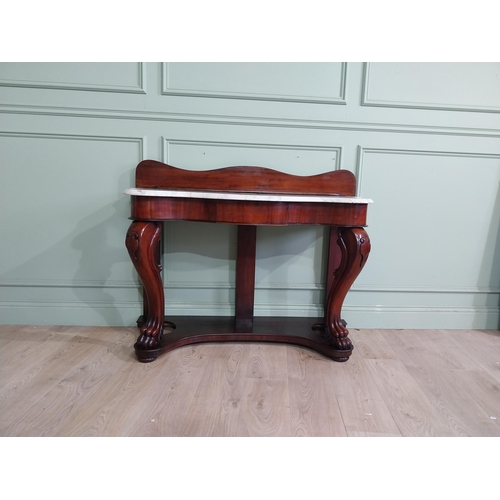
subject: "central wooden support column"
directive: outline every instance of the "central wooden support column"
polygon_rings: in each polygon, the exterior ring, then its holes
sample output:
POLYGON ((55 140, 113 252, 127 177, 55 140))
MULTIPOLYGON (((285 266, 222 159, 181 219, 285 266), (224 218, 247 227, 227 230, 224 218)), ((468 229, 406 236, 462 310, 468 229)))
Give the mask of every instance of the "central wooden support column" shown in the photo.
POLYGON ((252 332, 253 328, 254 302, 255 278, 256 244, 256 225, 238 225, 237 244, 236 273, 235 321, 235 326, 236 332, 252 332))

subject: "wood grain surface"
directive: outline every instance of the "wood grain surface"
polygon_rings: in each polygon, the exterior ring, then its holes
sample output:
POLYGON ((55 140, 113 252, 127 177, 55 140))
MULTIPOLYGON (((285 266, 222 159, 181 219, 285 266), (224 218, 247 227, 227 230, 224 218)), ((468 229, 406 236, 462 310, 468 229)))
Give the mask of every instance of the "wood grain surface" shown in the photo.
POLYGON ((135 328, 42 326, 1 326, 0 331, 0 436, 343 436, 362 437, 411 436, 500 436, 500 333, 496 331, 462 330, 350 330, 355 346, 349 363, 336 363, 306 348, 283 344, 238 343, 196 344, 178 348, 151 364, 137 363, 131 347, 137 332, 135 328))

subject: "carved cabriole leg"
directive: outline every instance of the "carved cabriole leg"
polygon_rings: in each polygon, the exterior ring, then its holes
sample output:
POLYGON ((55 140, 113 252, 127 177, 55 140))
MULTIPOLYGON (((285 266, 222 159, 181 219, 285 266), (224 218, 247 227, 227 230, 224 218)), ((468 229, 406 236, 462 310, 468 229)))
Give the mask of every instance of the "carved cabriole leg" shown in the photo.
POLYGON ((126 246, 135 268, 143 284, 144 300, 144 314, 143 319, 140 323, 140 334, 136 343, 136 348, 143 349, 149 349, 157 347, 163 331, 164 315, 164 296, 163 285, 160 273, 162 269, 158 262, 159 248, 161 236, 161 222, 150 222, 134 221, 130 226, 126 236, 126 246))
MULTIPOLYGON (((340 227, 337 231, 337 244, 340 249, 341 255, 340 264, 334 272, 334 278, 329 290, 326 306, 325 315, 325 330, 335 348, 341 350, 351 351, 353 347, 348 335, 348 331, 345 323, 341 317, 341 311, 344 300, 350 288, 366 263, 371 247, 370 240, 365 230, 360 227, 340 227)), ((332 232, 332 239, 331 244, 333 244, 334 235, 332 232)))

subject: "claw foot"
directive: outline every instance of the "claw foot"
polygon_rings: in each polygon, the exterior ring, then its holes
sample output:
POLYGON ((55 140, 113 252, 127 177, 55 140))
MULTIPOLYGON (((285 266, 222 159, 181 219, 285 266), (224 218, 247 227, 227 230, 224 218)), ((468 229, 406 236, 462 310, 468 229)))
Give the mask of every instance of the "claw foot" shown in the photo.
POLYGON ((331 336, 330 341, 337 349, 342 350, 352 350, 353 346, 351 341, 348 337, 349 330, 346 328, 347 324, 343 319, 339 318, 334 318, 328 329, 331 336))
POLYGON ((138 338, 136 343, 139 348, 145 349, 149 349, 157 347, 158 341, 157 337, 149 336, 145 334, 141 334, 138 338))
POLYGON ((348 337, 345 337, 341 338, 336 338, 332 339, 332 343, 340 350, 351 350, 353 349, 353 345, 351 341, 348 337))
POLYGON ((161 338, 163 322, 161 324, 156 321, 151 321, 141 326, 141 332, 137 340, 137 346, 144 349, 149 349, 157 347, 161 338))

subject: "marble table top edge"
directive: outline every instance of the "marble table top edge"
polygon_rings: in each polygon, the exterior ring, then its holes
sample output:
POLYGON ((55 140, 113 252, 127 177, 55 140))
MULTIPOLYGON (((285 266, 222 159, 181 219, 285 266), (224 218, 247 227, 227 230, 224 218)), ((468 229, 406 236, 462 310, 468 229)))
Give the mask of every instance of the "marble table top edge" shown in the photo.
POLYGON ((260 201, 289 202, 340 203, 365 204, 373 203, 373 200, 354 196, 322 195, 306 195, 258 193, 254 193, 203 191, 174 190, 156 189, 129 188, 124 191, 124 194, 132 196, 167 197, 184 198, 193 198, 227 200, 260 201))

